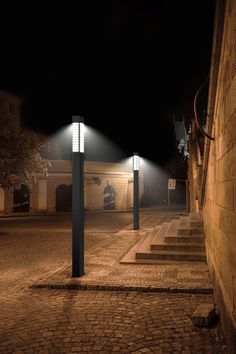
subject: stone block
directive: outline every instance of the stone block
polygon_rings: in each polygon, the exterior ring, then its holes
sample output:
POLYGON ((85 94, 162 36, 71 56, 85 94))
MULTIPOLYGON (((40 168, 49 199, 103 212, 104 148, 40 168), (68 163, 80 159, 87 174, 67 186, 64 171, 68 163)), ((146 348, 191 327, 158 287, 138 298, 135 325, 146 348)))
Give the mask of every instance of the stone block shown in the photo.
POLYGON ((236 147, 233 147, 232 149, 225 154, 221 160, 222 160, 221 168, 222 170, 223 177, 223 181, 228 180, 232 180, 230 179, 236 178, 236 165, 235 161, 236 147))
MULTIPOLYGON (((206 200, 206 205, 204 209, 204 212, 208 214, 208 217, 210 221, 211 224, 213 219, 215 224, 219 227, 219 219, 220 211, 221 207, 217 204, 213 202, 213 201, 209 199, 208 194, 206 200)), ((206 225, 206 220, 205 223, 206 225)))
POLYGON ((217 203, 227 209, 233 210, 234 204, 234 189, 233 182, 231 181, 226 181, 223 183, 218 183, 217 186, 215 193, 217 194, 217 203))
POLYGON ((235 104, 236 86, 236 75, 234 75, 231 82, 230 88, 228 92, 227 98, 227 115, 230 119, 233 114, 235 109, 235 104))
POLYGON ((235 242, 235 238, 236 222, 236 213, 228 209, 221 207, 220 206, 219 220, 219 224, 220 228, 224 234, 225 234, 228 239, 232 240, 233 244, 235 242))
POLYGON ((198 306, 196 310, 194 312, 192 317, 193 323, 194 326, 201 327, 208 327, 212 324, 213 320, 217 317, 215 309, 214 304, 210 303, 205 303, 207 304, 202 304, 198 306))

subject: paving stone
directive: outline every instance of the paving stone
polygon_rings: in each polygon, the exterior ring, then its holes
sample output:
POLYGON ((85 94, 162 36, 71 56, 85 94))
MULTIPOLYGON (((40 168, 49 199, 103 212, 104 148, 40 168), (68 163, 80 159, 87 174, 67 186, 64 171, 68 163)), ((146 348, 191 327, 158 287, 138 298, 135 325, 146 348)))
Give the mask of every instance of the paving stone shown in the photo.
MULTIPOLYGON (((210 284, 207 269, 198 266, 174 268, 143 266, 137 268, 132 266, 119 267, 117 259, 122 251, 136 239, 134 234, 129 236, 128 225, 126 231, 118 232, 129 219, 125 214, 108 216, 97 215, 91 225, 100 224, 94 235, 91 227, 85 242, 87 250, 91 256, 86 269, 86 282, 94 279, 90 272, 93 267, 97 267, 97 285, 101 286, 105 283, 112 288, 116 283, 122 291, 112 290, 74 290, 63 287, 59 288, 42 288, 32 289, 28 287, 48 276, 48 280, 58 279, 63 280, 66 274, 70 279, 69 269, 65 262, 69 262, 71 255, 71 247, 70 228, 60 233, 60 227, 67 227, 69 219, 56 217, 37 220, 30 219, 18 221, 12 219, 5 224, 9 234, 0 237, 0 264, 1 268, 0 291, 1 325, 0 323, 0 354, 23 353, 80 353, 142 353, 144 349, 156 354, 181 353, 185 350, 194 353, 204 353, 205 348, 214 354, 227 353, 227 348, 221 334, 220 322, 213 328, 199 328, 192 325, 191 317, 195 309, 201 304, 213 302, 212 294, 201 294, 177 292, 153 292, 150 285, 153 280, 156 287, 168 288, 173 287, 182 291, 186 287, 194 289, 198 283, 202 289, 210 284), (113 247, 112 259, 107 258, 108 265, 95 265, 102 253, 100 242, 107 247, 106 253, 109 257, 109 246, 113 247), (124 283, 133 290, 123 288, 124 283), (118 248, 114 252, 115 245, 122 245, 118 248), (96 256, 96 247, 99 252, 96 256), (188 282, 192 279, 193 283, 188 282)), ((155 219, 163 220, 164 216, 146 213, 140 220, 147 226, 153 225, 155 219)))
POLYGON ((202 327, 206 327, 210 326, 214 319, 216 319, 216 313, 214 304, 210 303, 205 303, 207 304, 200 304, 194 312, 192 318, 194 326, 202 327))

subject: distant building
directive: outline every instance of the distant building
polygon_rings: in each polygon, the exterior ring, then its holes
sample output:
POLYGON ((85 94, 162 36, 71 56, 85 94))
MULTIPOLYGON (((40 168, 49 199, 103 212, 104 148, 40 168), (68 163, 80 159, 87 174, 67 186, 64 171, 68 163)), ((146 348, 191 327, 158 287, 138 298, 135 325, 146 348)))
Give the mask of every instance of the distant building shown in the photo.
POLYGON ((0 129, 2 130, 7 128, 8 129, 13 131, 17 133, 20 131, 21 119, 20 120, 21 114, 22 98, 21 98, 10 93, 2 90, 0 90, 0 129))
MULTIPOLYGON (((39 139, 43 142, 42 151, 42 156, 50 160, 51 164, 49 171, 48 177, 44 177, 29 190, 26 186, 22 185, 21 189, 13 191, 0 189, 0 213, 24 212, 29 213, 46 212, 70 212, 72 205, 72 168, 70 160, 62 160, 59 148, 56 140, 42 134, 38 134, 39 139)), ((125 170, 124 166, 116 163, 85 161, 85 187, 84 196, 85 210, 96 210, 127 209, 133 207, 133 175, 131 171, 125 170)), ((21 108, 22 100, 18 97, 1 90, 0 93, 0 102, 2 108, 0 112, 0 129, 9 129, 13 130, 17 133, 22 129, 21 124, 21 108)), ((140 177, 140 201, 143 194, 143 181, 140 177)))
MULTIPOLYGON (((86 210, 93 210, 124 209, 132 207, 133 203, 133 186, 132 173, 124 171, 123 166, 115 163, 95 162, 85 161, 85 180, 84 203, 86 210)), ((49 171, 49 175, 47 179, 42 179, 39 183, 35 184, 30 194, 31 201, 30 206, 30 210, 34 212, 41 211, 54 212, 67 211, 71 211, 72 201, 72 188, 71 161, 67 160, 51 160, 52 165, 49 171)))

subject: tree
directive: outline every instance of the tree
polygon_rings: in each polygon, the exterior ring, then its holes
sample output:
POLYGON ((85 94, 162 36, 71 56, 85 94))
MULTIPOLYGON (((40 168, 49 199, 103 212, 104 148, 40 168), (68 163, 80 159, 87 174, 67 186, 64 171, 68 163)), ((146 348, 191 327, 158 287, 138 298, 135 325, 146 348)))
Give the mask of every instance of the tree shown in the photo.
POLYGON ((8 189, 20 189, 22 184, 26 185, 28 188, 32 188, 33 184, 43 176, 48 176, 48 168, 50 165, 49 161, 42 158, 40 153, 41 145, 42 145, 36 134, 27 131, 23 131, 17 134, 17 133, 10 131, 3 130, 0 134, 0 187, 8 189))

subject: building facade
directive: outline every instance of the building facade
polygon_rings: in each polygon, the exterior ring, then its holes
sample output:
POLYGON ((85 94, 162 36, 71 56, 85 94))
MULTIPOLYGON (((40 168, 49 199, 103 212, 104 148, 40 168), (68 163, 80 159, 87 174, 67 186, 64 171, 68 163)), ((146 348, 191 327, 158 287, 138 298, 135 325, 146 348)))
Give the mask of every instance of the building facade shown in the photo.
MULTIPOLYGON (((60 153, 57 142, 54 138, 45 136, 41 134, 37 134, 39 139, 42 143, 42 156, 49 159, 51 166, 49 169, 47 177, 42 177, 38 182, 34 184, 32 189, 30 190, 23 184, 19 190, 11 190, 0 188, 0 213, 5 214, 21 212, 32 213, 70 212, 72 207, 72 167, 71 160, 64 160, 60 159, 60 153)), ((102 162, 85 161, 84 175, 84 202, 85 210, 115 210, 128 209, 133 207, 133 173, 122 164, 102 162)), ((22 100, 16 96, 1 90, 0 93, 0 116, 1 122, 0 129, 5 129, 12 130, 17 134, 22 129, 20 116, 22 100)), ((143 194, 143 179, 140 175, 140 201, 143 194)))
MULTIPOLYGON (((70 160, 51 160, 51 166, 47 178, 42 178, 35 184, 31 190, 24 186, 19 190, 12 191, 0 189, 1 193, 0 213, 25 212, 36 213, 67 212, 71 212, 72 202, 72 176, 71 171, 72 165, 70 160)), ((85 175, 84 182, 85 186, 84 195, 84 202, 85 210, 118 210, 133 208, 133 173, 125 171, 122 165, 113 163, 85 161, 85 175)), ((143 193, 142 179, 140 179, 140 201, 143 193)))
POLYGON ((20 131, 21 121, 21 114, 22 102, 23 102, 22 98, 21 98, 3 90, 0 90, 0 129, 2 130, 7 129, 12 130, 18 133, 20 131))

